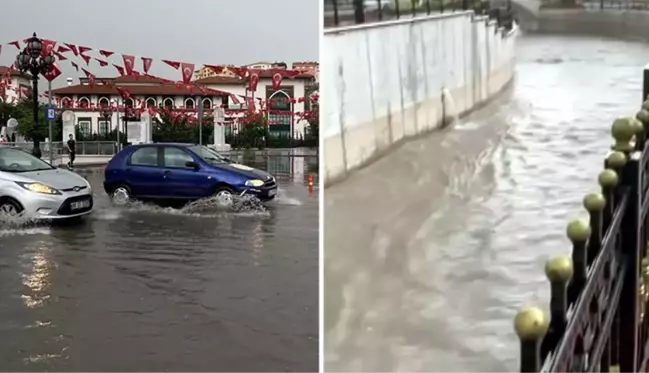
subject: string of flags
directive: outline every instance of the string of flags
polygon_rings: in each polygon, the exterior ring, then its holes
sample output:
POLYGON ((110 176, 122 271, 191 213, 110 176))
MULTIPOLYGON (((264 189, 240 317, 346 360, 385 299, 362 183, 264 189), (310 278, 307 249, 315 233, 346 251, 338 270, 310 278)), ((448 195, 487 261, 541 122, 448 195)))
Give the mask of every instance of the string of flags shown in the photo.
MULTIPOLYGON (((140 57, 142 72, 136 70, 137 57, 133 55, 121 54, 123 66, 105 60, 118 53, 109 50, 97 49, 70 43, 61 43, 54 40, 42 39, 42 56, 52 54, 57 59, 48 72, 42 74, 44 78, 51 82, 60 76, 62 72, 58 62, 67 60, 73 68, 84 73, 89 81, 89 85, 93 86, 97 80, 108 86, 113 86, 110 82, 101 79, 87 69, 91 67, 91 63, 103 68, 112 65, 120 76, 131 76, 137 78, 143 76, 154 78, 165 84, 173 84, 179 89, 184 88, 190 92, 197 90, 204 95, 212 94, 216 95, 224 92, 212 90, 191 83, 196 64, 191 63, 162 59, 161 62, 181 73, 181 80, 174 81, 148 74, 155 59, 147 57, 140 57), (72 60, 72 56, 80 58, 86 66, 82 68, 79 63, 72 60), (93 51, 97 51, 104 59, 88 55, 93 51)), ((219 76, 226 69, 234 73, 243 83, 248 82, 248 92, 256 92, 260 77, 270 74, 273 89, 278 90, 281 86, 282 81, 286 78, 290 79, 310 74, 302 70, 280 69, 263 70, 225 65, 213 65, 205 64, 204 67, 209 69, 219 76)), ((14 63, 0 80, 0 90, 6 85, 12 73, 16 71, 16 67, 14 63)), ((20 51, 20 41, 13 41, 5 44, 16 47, 20 51)), ((238 103, 238 98, 228 92, 234 103, 238 103)), ((2 44, 0 44, 0 56, 2 52, 2 44)), ((27 44, 27 38, 21 42, 27 44)), ((247 97, 238 95, 247 99, 247 97)))

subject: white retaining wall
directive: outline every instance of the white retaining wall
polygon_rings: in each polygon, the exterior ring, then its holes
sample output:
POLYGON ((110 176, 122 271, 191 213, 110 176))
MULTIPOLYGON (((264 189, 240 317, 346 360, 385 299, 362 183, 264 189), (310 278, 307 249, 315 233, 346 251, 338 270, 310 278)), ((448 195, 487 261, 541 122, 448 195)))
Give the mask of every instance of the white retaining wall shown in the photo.
POLYGON ((327 185, 389 150, 395 142, 438 128, 442 123, 442 91, 448 89, 459 113, 464 113, 498 93, 514 76, 515 37, 516 29, 507 33, 485 17, 475 17, 472 12, 460 12, 326 30, 321 58, 321 133, 324 145, 324 181, 327 185))

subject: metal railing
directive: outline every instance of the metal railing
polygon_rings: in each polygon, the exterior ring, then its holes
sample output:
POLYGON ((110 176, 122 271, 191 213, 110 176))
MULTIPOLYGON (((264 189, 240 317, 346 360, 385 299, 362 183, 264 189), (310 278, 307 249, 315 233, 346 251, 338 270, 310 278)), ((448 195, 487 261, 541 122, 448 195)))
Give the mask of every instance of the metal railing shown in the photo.
POLYGON ((589 220, 574 220, 567 225, 567 234, 572 242, 572 255, 555 257, 547 262, 545 272, 550 284, 551 293, 548 318, 542 309, 534 307, 520 311, 515 319, 514 325, 521 342, 521 372, 551 371, 556 372, 592 372, 596 371, 647 372, 649 318, 649 222, 649 64, 644 71, 643 104, 636 116, 616 119, 611 127, 615 143, 604 162, 604 170, 597 176, 601 192, 586 195, 583 204, 589 215, 589 220))
POLYGON ((555 0, 542 0, 542 8, 584 8, 590 10, 639 10, 644 11, 649 10, 649 0, 581 0, 577 1, 555 0))
MULTIPOLYGON (((80 141, 76 143, 76 155, 111 156, 116 154, 117 147, 116 142, 100 141, 80 141)), ((53 154, 54 158, 69 154, 68 153, 67 148, 63 142, 52 142, 52 146, 51 150, 53 154)), ((13 146, 30 152, 34 144, 31 142, 18 142, 10 143, 12 142, 4 144, 7 146, 13 146)), ((50 147, 48 142, 42 142, 41 145, 43 159, 48 159, 50 152, 50 147)))
POLYGON ((392 20, 408 17, 413 17, 450 12, 471 10, 480 15, 486 15, 497 21, 500 26, 511 28, 513 17, 510 0, 497 1, 493 0, 324 0, 324 27, 334 27, 392 20))

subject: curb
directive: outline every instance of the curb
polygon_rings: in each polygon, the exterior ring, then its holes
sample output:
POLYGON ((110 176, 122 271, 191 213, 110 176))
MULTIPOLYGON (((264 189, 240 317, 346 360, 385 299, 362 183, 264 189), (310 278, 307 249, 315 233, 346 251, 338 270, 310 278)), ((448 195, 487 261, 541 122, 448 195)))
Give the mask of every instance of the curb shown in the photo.
MULTIPOLYGON (((94 168, 98 167, 105 166, 109 163, 107 162, 94 162, 92 163, 87 163, 79 164, 74 166, 74 169, 79 169, 94 168)), ((57 167, 59 168, 68 169, 66 164, 59 164, 57 167)))

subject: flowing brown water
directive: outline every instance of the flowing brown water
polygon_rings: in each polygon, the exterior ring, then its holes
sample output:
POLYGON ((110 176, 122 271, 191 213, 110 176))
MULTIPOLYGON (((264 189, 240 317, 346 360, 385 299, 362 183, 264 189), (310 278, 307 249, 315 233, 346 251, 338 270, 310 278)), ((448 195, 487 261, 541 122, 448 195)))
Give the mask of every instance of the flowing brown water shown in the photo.
POLYGON ((253 203, 236 212, 206 204, 182 210, 137 204, 128 208, 112 207, 103 191, 103 169, 79 171, 89 179, 94 188, 96 203, 95 212, 79 224, 16 227, 0 225, 0 371, 318 371, 318 209, 317 190, 310 196, 306 185, 307 175, 317 169, 317 157, 299 160, 276 159, 257 166, 276 172, 280 189, 278 200, 269 203, 267 209, 253 203), (291 172, 277 172, 280 168, 291 172))
POLYGON ((642 69, 649 61, 649 45, 594 38, 547 36, 525 36, 519 39, 517 75, 510 90, 487 107, 462 120, 458 126, 408 143, 342 183, 325 190, 325 362, 327 371, 516 371, 518 359, 518 344, 512 325, 516 310, 524 305, 547 305, 549 288, 543 273, 544 262, 552 255, 569 252, 570 246, 564 234, 568 220, 585 215, 580 203, 586 193, 597 190, 596 178, 610 143, 610 126, 615 116, 635 114, 640 108, 642 69))

